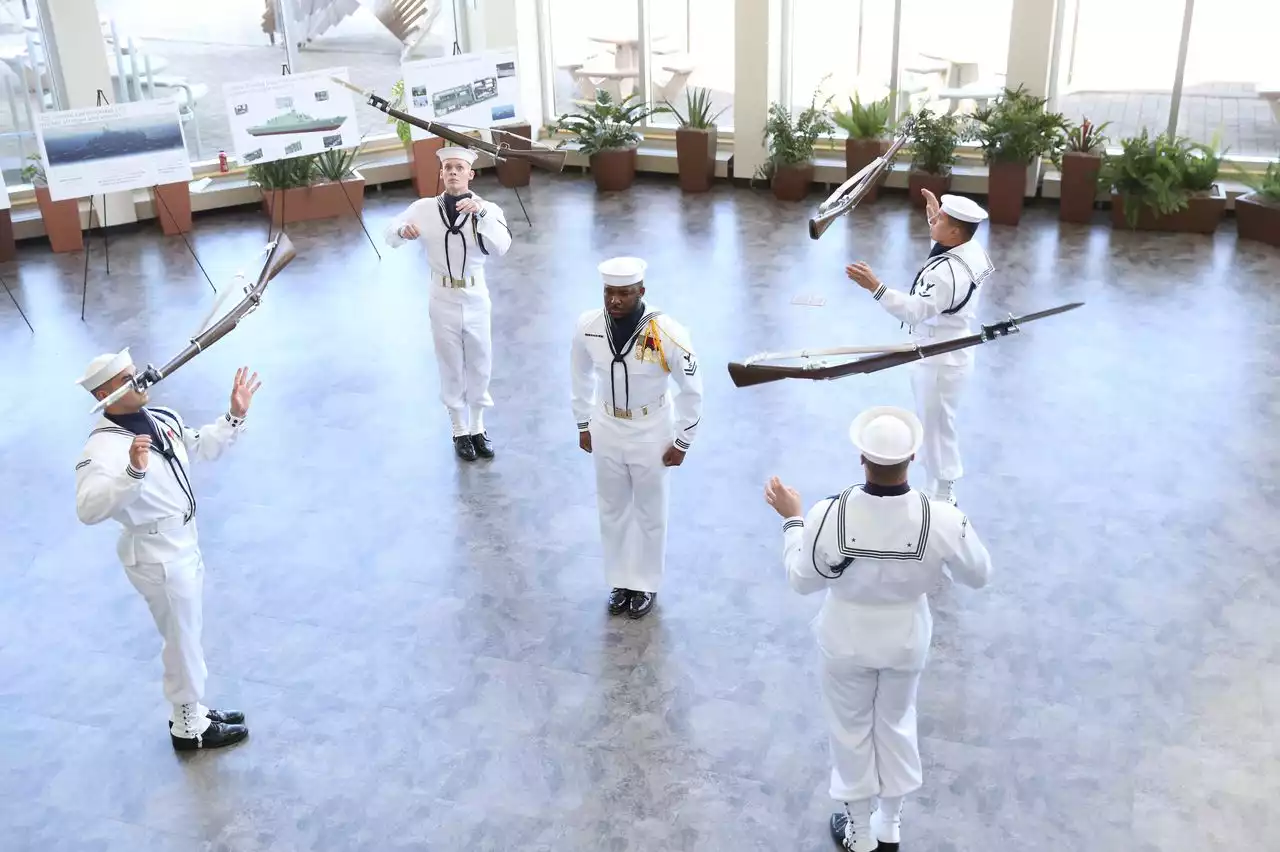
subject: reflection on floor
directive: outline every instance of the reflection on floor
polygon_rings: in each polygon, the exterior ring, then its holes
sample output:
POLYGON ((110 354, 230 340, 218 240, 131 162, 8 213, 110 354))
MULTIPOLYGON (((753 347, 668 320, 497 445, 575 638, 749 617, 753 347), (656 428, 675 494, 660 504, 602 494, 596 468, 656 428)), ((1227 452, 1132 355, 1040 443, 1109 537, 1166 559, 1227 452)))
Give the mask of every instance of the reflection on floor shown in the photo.
MULTIPOLYGON (((812 205, 778 205, 766 193, 720 187, 707 196, 682 196, 669 181, 643 180, 631 192, 598 198, 587 179, 537 177, 527 196, 534 227, 525 225, 509 192, 484 179, 476 190, 505 206, 518 242, 493 268, 497 459, 468 465, 453 458, 430 345, 421 259, 412 248, 375 255, 354 220, 291 226, 300 254, 245 324, 157 389, 156 398, 199 424, 223 412, 235 367, 247 362, 265 379, 242 444, 198 472, 211 704, 246 710, 253 735, 234 750, 178 759, 166 739, 157 636, 113 554, 114 530, 80 527, 73 512, 73 465, 91 422, 88 397, 72 383, 93 354, 127 344, 142 361, 162 362, 183 347, 212 296, 181 242, 148 227, 112 236, 110 276, 94 242, 85 323, 79 320, 83 258, 28 245, 4 273, 36 326, 31 336, 10 305, 0 306, 0 354, 9 386, 0 444, 6 483, 0 549, 0 816, 6 850, 770 850, 828 850, 825 747, 809 622, 820 601, 789 593, 778 560, 782 530, 759 495, 768 474, 787 476, 809 503, 857 479, 856 458, 844 438, 848 418, 868 404, 911 404, 906 373, 734 390, 722 365, 763 349, 897 341, 899 327, 841 275, 844 262, 863 257, 891 284, 904 287, 927 248, 923 218, 892 192, 810 242, 804 227, 812 205), (568 397, 568 339, 576 315, 601 299, 595 264, 619 252, 649 259, 649 298, 689 326, 707 374, 706 411, 698 441, 674 481, 668 581, 651 616, 637 623, 606 616, 589 458, 577 450, 568 397), (793 305, 797 296, 825 297, 822 307, 793 305)), ((905 808, 907 850, 1058 849, 1142 852, 1268 847, 1279 834, 1276 722, 1280 709, 1278 510, 1280 297, 1277 252, 1238 241, 1230 224, 1213 238, 1058 225, 1050 207, 1029 211, 1021 227, 982 229, 997 266, 982 312, 992 318, 1082 299, 1088 306, 982 348, 964 412, 961 503, 995 555, 997 574, 987 591, 943 589, 935 597, 936 643, 919 701, 926 784, 905 808)), ((257 210, 200 216, 192 242, 219 283, 252 266, 267 224, 257 210)), ((411 197, 403 189, 369 193, 368 224, 374 235, 411 197)))

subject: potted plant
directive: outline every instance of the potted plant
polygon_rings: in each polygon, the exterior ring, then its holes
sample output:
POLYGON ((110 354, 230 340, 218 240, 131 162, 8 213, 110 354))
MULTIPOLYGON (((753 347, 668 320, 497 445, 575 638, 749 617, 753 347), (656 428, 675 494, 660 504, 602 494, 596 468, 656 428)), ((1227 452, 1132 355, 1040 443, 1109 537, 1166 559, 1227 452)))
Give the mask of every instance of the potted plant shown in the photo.
MULTIPOLYGON (((891 118, 891 94, 864 106, 857 95, 850 99, 849 111, 836 110, 833 116, 835 124, 847 132, 845 144, 846 179, 851 178, 885 152, 888 147, 887 135, 894 124, 891 118)), ((864 202, 874 201, 878 193, 878 185, 871 187, 863 197, 864 202)))
POLYGON ((924 208, 925 200, 921 190, 928 189, 937 197, 950 189, 952 168, 957 160, 956 148, 965 135, 965 129, 956 115, 937 115, 923 107, 913 120, 911 148, 912 157, 908 183, 909 197, 913 206, 924 208))
POLYGON ((1121 140, 1121 154, 1105 156, 1098 182, 1111 191, 1112 227, 1211 234, 1215 230, 1225 211, 1225 196, 1215 182, 1219 171, 1222 155, 1211 146, 1164 134, 1151 139, 1144 128, 1140 135, 1121 140))
POLYGON ((686 90, 686 107, 683 114, 669 101, 665 102, 667 110, 676 117, 679 124, 676 134, 676 143, 679 184, 684 192, 704 192, 710 190, 714 179, 718 141, 716 121, 727 107, 712 115, 710 92, 704 88, 691 88, 686 90))
POLYGON ((1081 124, 1070 129, 1066 137, 1066 148, 1060 159, 1060 196, 1059 217, 1062 222, 1087 223, 1091 221, 1098 194, 1098 175, 1102 165, 1107 137, 1101 133, 1111 122, 1095 125, 1086 118, 1081 124))
MULTIPOLYGON (((621 191, 630 188, 635 179, 637 149, 642 137, 635 127, 641 121, 655 114, 666 112, 665 107, 654 107, 642 102, 635 93, 616 103, 609 92, 597 89, 594 101, 579 112, 564 114, 559 117, 556 127, 557 132, 567 132, 575 139, 580 152, 587 156, 598 191, 621 191)), ((556 147, 564 147, 570 140, 562 139, 556 147)))
MULTIPOLYGON (((438 151, 444 147, 445 139, 430 135, 425 139, 415 141, 412 137, 412 127, 405 121, 390 116, 385 120, 389 124, 394 124, 397 136, 405 147, 409 158, 411 173, 415 190, 419 197, 434 197, 440 193, 440 176, 441 164, 438 158, 438 151)), ((407 111, 404 80, 400 79, 391 87, 391 107, 401 111, 407 111)))
POLYGON ((359 148, 331 149, 317 155, 298 157, 255 165, 249 169, 249 178, 260 185, 263 192, 263 205, 275 226, 302 221, 341 217, 350 214, 358 215, 363 205, 364 178, 353 168, 359 148))
POLYGON ((1056 161, 1065 143, 1066 120, 1062 114, 1047 112, 1047 99, 1033 96, 1021 85, 1015 90, 1006 87, 991 106, 977 111, 974 115, 976 138, 982 148, 984 160, 988 167, 988 211, 992 224, 1017 225, 1022 212, 1029 168, 1037 158, 1049 155, 1056 161))
POLYGON ((79 207, 79 199, 74 198, 57 201, 52 201, 47 184, 47 178, 43 162, 39 154, 32 154, 27 158, 32 162, 22 169, 23 181, 33 184, 46 235, 54 252, 69 252, 82 250, 84 246, 79 207))
POLYGON ((1252 192, 1234 199, 1239 238, 1261 241, 1272 246, 1280 247, 1280 162, 1270 162, 1265 173, 1261 175, 1239 173, 1238 177, 1251 188, 1252 192))
POLYGON ((769 179, 775 198, 785 201, 801 201, 807 196, 814 177, 813 154, 817 139, 834 131, 834 126, 825 110, 831 98, 818 107, 816 90, 810 104, 793 119, 790 110, 776 102, 770 105, 764 131, 764 139, 768 147, 768 157, 757 173, 757 177, 769 179))

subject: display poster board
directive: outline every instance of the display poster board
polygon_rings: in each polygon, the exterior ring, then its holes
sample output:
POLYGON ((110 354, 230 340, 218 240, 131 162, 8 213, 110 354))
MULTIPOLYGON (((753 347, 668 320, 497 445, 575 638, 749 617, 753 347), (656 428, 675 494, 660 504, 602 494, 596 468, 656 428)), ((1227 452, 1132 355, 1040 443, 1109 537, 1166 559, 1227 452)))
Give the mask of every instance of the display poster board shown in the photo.
MULTIPOLYGON (((516 118, 519 92, 515 49, 498 50, 406 62, 402 67, 405 90, 406 111, 416 117, 448 124, 477 128, 486 128, 511 122, 516 118)), ((414 140, 430 138, 426 131, 411 126, 414 140)))
POLYGON ((333 81, 331 77, 349 81, 348 68, 335 68, 225 84, 223 88, 236 155, 242 164, 247 165, 321 153, 327 150, 357 147, 360 141, 355 101, 350 90, 333 81))
POLYGON ((186 147, 176 98, 124 103, 97 107, 39 113, 36 128, 51 200, 63 200, 192 180, 191 164, 186 147))

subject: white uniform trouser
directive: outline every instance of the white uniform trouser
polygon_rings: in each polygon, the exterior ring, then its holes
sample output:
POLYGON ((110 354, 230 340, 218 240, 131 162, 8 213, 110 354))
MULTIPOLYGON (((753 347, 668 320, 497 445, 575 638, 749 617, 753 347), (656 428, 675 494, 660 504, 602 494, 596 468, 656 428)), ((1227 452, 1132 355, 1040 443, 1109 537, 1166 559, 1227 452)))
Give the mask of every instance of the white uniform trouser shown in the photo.
POLYGON ((668 509, 670 469, 662 463, 662 456, 671 445, 670 437, 657 441, 628 439, 607 425, 592 423, 592 455, 595 463, 599 519, 606 579, 610 587, 658 593, 664 572, 668 509))
POLYGON ((937 480, 959 480, 963 474, 956 421, 958 408, 966 385, 974 367, 971 359, 963 367, 933 363, 933 358, 911 364, 913 391, 917 412, 923 426, 923 440, 918 457, 929 475, 937 480))
POLYGON ((922 783, 922 769, 917 736, 916 693, 922 671, 867 668, 846 657, 834 657, 824 654, 821 677, 823 703, 829 731, 829 743, 833 767, 830 780, 830 796, 837 801, 853 802, 877 797, 902 797, 918 789, 922 783))
POLYGON ((146 601, 163 641, 162 659, 164 671, 163 687, 165 698, 175 706, 200 702, 203 696, 207 674, 201 642, 202 622, 202 597, 204 569, 201 553, 197 550, 172 562, 156 563, 141 562, 125 568, 128 578, 146 601))
MULTIPOLYGON (((429 312, 440 379, 440 398, 450 414, 455 436, 470 434, 483 409, 494 405, 489 390, 492 363, 491 318, 491 301, 487 288, 477 287, 454 291, 449 295, 433 296, 429 303, 429 312)), ((433 286, 440 289, 439 276, 433 276, 433 286)))

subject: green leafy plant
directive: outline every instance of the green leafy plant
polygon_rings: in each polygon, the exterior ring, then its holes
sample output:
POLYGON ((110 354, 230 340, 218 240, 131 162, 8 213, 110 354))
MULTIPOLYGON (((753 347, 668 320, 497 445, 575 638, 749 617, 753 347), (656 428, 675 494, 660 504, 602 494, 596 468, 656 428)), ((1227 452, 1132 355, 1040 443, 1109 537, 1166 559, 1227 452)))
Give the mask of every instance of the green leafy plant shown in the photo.
POLYGON ((47 186, 47 178, 41 154, 35 153, 28 155, 27 159, 32 162, 28 165, 23 167, 21 174, 22 180, 35 186, 47 186))
POLYGON ((1249 173, 1237 168, 1234 175, 1249 187, 1259 200, 1274 204, 1280 204, 1280 161, 1273 161, 1268 164, 1266 171, 1262 173, 1249 173))
POLYGON ((315 180, 317 174, 316 155, 310 155, 251 165, 247 171, 248 178, 266 191, 273 191, 310 186, 315 180))
MULTIPOLYGON (((639 144, 642 136, 636 129, 637 124, 651 116, 669 111, 666 107, 654 106, 645 103, 633 94, 616 103, 609 92, 597 89, 594 102, 580 111, 561 115, 556 123, 556 131, 570 134, 576 141, 580 152, 589 156, 602 151, 631 148, 639 144)), ((571 140, 561 139, 557 147, 563 147, 571 140)))
POLYGON ((820 107, 817 102, 818 92, 814 92, 810 105, 793 118, 791 111, 780 103, 775 102, 770 105, 763 136, 768 149, 767 161, 757 170, 756 177, 771 179, 778 166, 801 165, 812 161, 817 140, 825 134, 831 134, 835 128, 825 109, 833 98, 828 98, 820 107))
POLYGON ((1047 156, 1056 161, 1066 144, 1067 123, 1063 114, 1046 111, 1047 99, 1035 97, 1026 91, 1025 86, 1020 85, 1016 90, 1005 88, 993 104, 974 113, 975 136, 983 151, 984 159, 988 163, 1008 163, 1029 164, 1038 157, 1047 156))
POLYGON ((317 177, 333 182, 340 182, 354 175, 354 164, 360 150, 358 146, 347 149, 329 149, 315 156, 314 168, 317 177))
POLYGON ((891 118, 891 95, 864 105, 857 95, 849 99, 850 107, 848 111, 836 110, 833 115, 834 123, 846 131, 850 139, 883 139, 894 124, 891 118))
POLYGON ((969 128, 958 116, 950 114, 938 115, 923 107, 914 117, 911 133, 911 166, 913 170, 938 175, 948 174, 958 158, 956 147, 968 136, 969 128))
POLYGON ((1111 122, 1105 122, 1100 125, 1095 125, 1086 118, 1081 124, 1067 127, 1065 152, 1094 154, 1102 152, 1108 139, 1102 132, 1111 122))
POLYGON ((711 113, 712 105, 709 89, 693 87, 686 90, 686 108, 683 114, 668 100, 664 101, 666 111, 675 116, 681 127, 692 129, 707 129, 715 126, 715 122, 728 108, 724 108, 712 115, 711 113))
MULTIPOLYGON (((390 106, 395 109, 402 111, 406 111, 405 83, 402 78, 392 85, 391 92, 392 96, 390 106)), ((403 144, 408 145, 412 143, 412 135, 411 126, 405 121, 392 117, 387 117, 386 123, 395 125, 396 132, 403 144)))
POLYGON ((1161 134, 1152 139, 1145 128, 1139 135, 1121 140, 1121 153, 1106 156, 1098 177, 1099 185, 1120 195, 1124 202, 1125 218, 1130 227, 1136 226, 1142 207, 1146 206, 1158 215, 1167 215, 1186 209, 1192 195, 1209 191, 1217 178, 1224 152, 1216 152, 1215 146, 1192 142, 1186 138, 1161 134))

